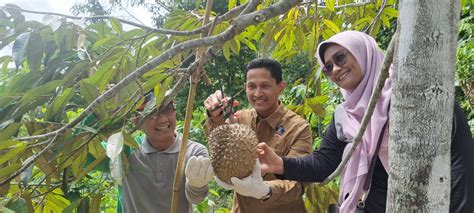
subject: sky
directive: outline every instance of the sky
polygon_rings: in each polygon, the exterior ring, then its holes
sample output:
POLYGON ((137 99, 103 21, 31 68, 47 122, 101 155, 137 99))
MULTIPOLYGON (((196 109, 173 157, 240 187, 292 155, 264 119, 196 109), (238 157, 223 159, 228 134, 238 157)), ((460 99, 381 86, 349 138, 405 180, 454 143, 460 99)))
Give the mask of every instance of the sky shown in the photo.
MULTIPOLYGON (((76 3, 84 3, 88 0, 0 0, 0 6, 4 6, 6 4, 14 4, 26 10, 40 11, 60 13, 62 14, 71 15, 70 8, 76 3)), ((150 18, 149 13, 146 8, 130 7, 125 9, 135 17, 141 21, 144 24, 148 26, 153 26, 150 18)), ((44 15, 40 15, 28 13, 24 13, 26 20, 36 20, 42 22, 44 15)), ((118 11, 111 15, 133 21, 134 19, 129 16, 125 11, 118 11)), ((11 43, 10 48, 5 48, 0 51, 0 56, 7 54, 11 54, 11 43)), ((126 29, 128 27, 123 27, 126 29)))

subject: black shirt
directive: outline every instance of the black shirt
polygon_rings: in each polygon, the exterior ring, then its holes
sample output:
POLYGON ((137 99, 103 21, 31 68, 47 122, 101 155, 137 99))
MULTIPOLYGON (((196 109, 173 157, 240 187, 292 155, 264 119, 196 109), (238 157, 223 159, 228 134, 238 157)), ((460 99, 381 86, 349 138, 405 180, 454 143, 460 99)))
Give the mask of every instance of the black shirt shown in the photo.
MULTIPOLYGON (((468 212, 472 213, 474 210, 474 141, 465 117, 462 110, 459 105, 455 103, 454 109, 451 152, 451 181, 450 212, 468 212)), ((284 175, 277 175, 277 178, 307 182, 321 182, 335 170, 341 161, 343 152, 347 143, 339 140, 337 137, 335 125, 333 119, 325 133, 321 146, 311 154, 300 158, 295 158, 283 157, 284 171, 284 175)), ((379 159, 377 159, 371 183, 370 191, 366 203, 366 212, 384 212, 386 207, 387 189, 388 175, 379 159)))

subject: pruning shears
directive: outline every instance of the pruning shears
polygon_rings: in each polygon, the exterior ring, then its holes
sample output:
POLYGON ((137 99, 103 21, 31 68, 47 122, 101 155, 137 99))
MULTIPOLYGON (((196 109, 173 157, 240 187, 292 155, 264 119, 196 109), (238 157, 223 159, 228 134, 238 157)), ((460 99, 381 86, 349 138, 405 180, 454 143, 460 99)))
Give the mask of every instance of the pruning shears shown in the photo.
MULTIPOLYGON (((243 89, 240 90, 232 95, 228 97, 227 102, 228 103, 226 107, 224 107, 223 111, 224 119, 228 119, 228 118, 232 119, 234 118, 230 115, 233 115, 234 111, 233 109, 234 105, 233 106, 234 98, 237 96, 243 91, 245 90, 243 89)), ((223 98, 224 97, 225 97, 224 93, 222 93, 223 98)), ((222 90, 221 90, 221 92, 224 91, 222 90)), ((222 89, 224 88, 220 88, 222 89)))

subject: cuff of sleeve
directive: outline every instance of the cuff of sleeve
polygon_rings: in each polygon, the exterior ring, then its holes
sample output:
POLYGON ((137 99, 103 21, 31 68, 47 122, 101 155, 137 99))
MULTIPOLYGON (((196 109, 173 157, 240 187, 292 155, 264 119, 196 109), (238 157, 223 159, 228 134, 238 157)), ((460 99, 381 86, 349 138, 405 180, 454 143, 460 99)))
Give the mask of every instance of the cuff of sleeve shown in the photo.
POLYGON ((288 179, 287 175, 284 174, 294 174, 292 173, 296 171, 292 171, 292 167, 289 165, 293 164, 296 159, 291 157, 289 158, 285 156, 282 156, 283 166, 283 174, 279 175, 280 174, 275 174, 276 178, 283 180, 284 180, 288 179))
POLYGON ((225 120, 222 112, 220 115, 213 117, 210 116, 208 112, 207 111, 207 116, 209 121, 211 121, 211 123, 218 124, 226 123, 225 122, 225 120))

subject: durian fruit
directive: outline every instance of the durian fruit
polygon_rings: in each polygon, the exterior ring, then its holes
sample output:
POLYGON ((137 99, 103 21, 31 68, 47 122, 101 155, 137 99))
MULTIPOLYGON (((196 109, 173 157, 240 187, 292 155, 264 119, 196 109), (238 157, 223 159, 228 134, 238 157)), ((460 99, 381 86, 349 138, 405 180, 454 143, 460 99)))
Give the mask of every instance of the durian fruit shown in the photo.
POLYGON ((231 183, 230 178, 235 177, 242 178, 247 177, 251 174, 257 158, 257 148, 258 140, 254 131, 248 126, 240 124, 225 124, 217 127, 209 134, 208 141, 211 163, 217 177, 221 180, 230 184, 231 183))

